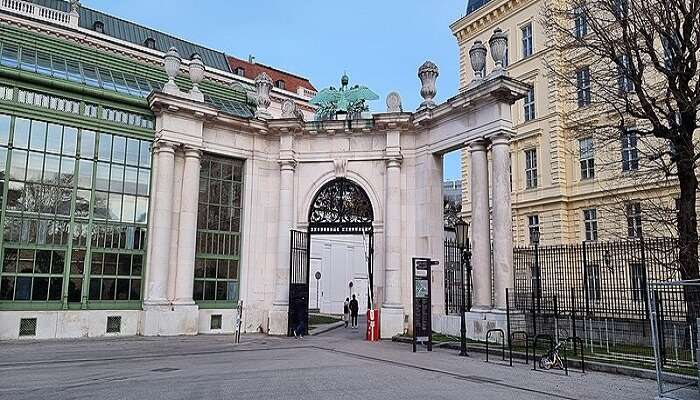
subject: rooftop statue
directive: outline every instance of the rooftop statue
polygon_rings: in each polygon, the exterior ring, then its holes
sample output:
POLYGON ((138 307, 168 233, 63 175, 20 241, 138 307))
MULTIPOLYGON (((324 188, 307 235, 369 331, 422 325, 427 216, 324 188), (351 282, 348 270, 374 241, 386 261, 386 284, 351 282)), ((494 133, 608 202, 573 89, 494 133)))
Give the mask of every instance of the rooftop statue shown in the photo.
POLYGON ((321 90, 309 103, 318 107, 316 113, 317 119, 334 119, 337 113, 346 113, 348 119, 359 117, 362 112, 370 110, 365 101, 377 100, 379 96, 366 87, 357 85, 348 88, 349 78, 345 73, 341 79, 341 86, 339 90, 333 87, 321 90))

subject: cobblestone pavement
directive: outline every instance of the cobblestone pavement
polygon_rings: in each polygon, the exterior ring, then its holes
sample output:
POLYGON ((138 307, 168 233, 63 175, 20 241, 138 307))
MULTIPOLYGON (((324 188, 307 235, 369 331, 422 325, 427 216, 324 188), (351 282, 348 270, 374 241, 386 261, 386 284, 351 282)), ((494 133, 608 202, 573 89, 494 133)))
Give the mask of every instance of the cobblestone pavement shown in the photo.
POLYGON ((568 377, 558 372, 536 372, 521 363, 511 368, 504 364, 484 362, 482 353, 466 358, 457 357, 454 351, 442 350, 412 353, 409 345, 389 342, 367 343, 362 340, 362 330, 340 328, 319 336, 299 340, 258 335, 244 336, 241 344, 233 344, 231 336, 207 336, 164 338, 141 338, 0 343, 0 399, 244 399, 522 399, 609 399, 624 400, 654 399, 655 381, 591 372, 573 372, 568 377))

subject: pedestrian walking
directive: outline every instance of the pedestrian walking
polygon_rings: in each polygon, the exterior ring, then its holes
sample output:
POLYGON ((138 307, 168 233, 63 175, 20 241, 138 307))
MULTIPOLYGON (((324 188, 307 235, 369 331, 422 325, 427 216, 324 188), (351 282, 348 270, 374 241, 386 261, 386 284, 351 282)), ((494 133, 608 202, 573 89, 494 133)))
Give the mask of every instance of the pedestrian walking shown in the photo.
POLYGON ((297 324, 293 330, 293 333, 296 339, 303 339, 303 335, 305 334, 305 324, 307 316, 304 310, 298 309, 296 315, 297 320, 297 324))
POLYGON ((352 328, 357 329, 357 325, 359 306, 357 299, 356 301, 356 297, 353 293, 352 298, 352 300, 350 300, 349 305, 351 316, 351 324, 352 328))
POLYGON ((350 309, 349 305, 350 303, 350 299, 346 297, 343 308, 343 320, 345 324, 345 328, 347 328, 349 324, 350 316, 350 309))

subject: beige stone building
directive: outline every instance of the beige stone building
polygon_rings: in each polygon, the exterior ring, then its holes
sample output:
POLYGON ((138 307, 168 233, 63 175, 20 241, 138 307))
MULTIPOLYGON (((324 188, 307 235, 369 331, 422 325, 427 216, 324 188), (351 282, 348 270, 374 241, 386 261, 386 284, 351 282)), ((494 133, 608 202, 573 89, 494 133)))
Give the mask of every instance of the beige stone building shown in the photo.
MULTIPOLYGON (((569 83, 555 78, 549 66, 557 64, 556 54, 550 46, 551 40, 543 25, 543 0, 474 0, 468 7, 466 15, 452 24, 451 28, 460 48, 460 88, 465 91, 475 77, 470 61, 469 50, 478 39, 489 47, 488 40, 498 27, 507 35, 506 70, 509 76, 532 85, 531 94, 513 104, 512 115, 516 133, 511 145, 511 172, 513 211, 513 242, 515 246, 530 245, 529 232, 539 228, 542 245, 573 243, 585 240, 616 240, 638 236, 643 226, 645 236, 669 235, 674 229, 662 223, 673 209, 678 192, 676 180, 659 179, 646 157, 662 144, 644 142, 640 137, 602 145, 598 139, 566 127, 572 118, 587 118, 586 95, 590 104, 591 91, 581 94, 569 83)), ((470 154, 466 150, 462 154, 463 208, 466 219, 471 217, 470 172, 470 154)), ((488 51, 485 74, 493 72, 494 63, 488 51)), ((576 80, 576 70, 572 67, 572 79, 576 80)))

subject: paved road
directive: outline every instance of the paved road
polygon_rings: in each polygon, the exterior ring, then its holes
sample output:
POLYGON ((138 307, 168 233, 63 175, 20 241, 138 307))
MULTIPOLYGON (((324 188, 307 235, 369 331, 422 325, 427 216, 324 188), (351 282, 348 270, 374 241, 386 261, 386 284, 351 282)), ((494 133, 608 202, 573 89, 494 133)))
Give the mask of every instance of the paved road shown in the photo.
POLYGON ((653 381, 596 373, 573 373, 569 378, 557 373, 534 372, 524 365, 513 367, 483 362, 483 355, 475 354, 468 358, 457 357, 454 351, 441 351, 412 353, 408 345, 388 342, 368 343, 361 340, 362 331, 340 328, 324 335, 300 340, 253 335, 244 337, 241 345, 232 344, 232 337, 210 336, 167 338, 144 338, 0 343, 0 399, 214 399, 402 399, 604 399, 627 400, 652 399, 655 386, 653 381))

